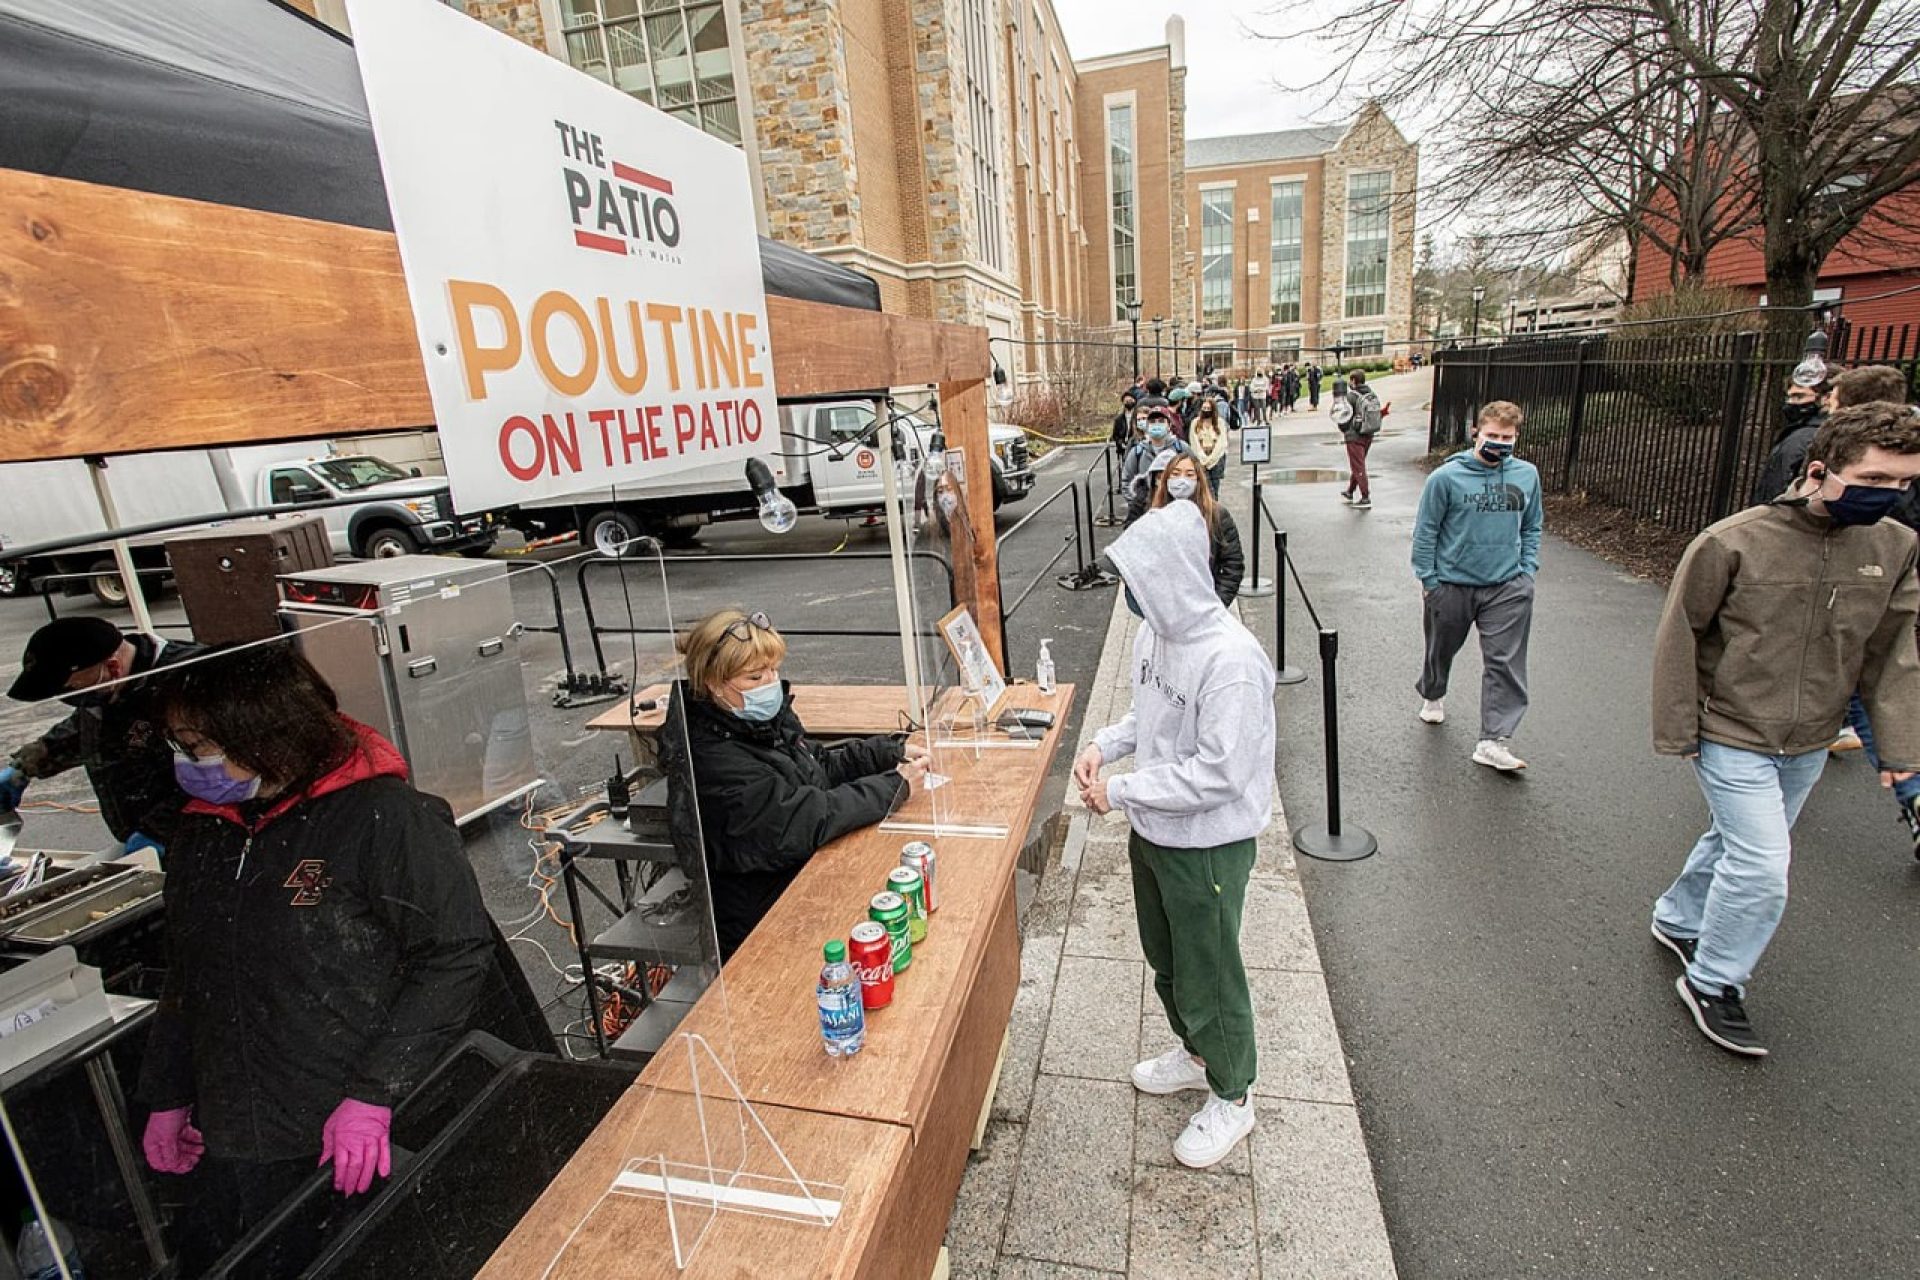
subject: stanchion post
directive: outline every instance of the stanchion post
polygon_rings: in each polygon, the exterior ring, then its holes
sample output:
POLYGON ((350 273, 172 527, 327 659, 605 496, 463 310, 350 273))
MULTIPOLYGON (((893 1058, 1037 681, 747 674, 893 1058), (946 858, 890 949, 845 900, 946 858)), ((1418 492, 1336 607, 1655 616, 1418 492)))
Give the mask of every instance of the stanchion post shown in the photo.
MULTIPOLYGON (((1258 463, 1253 463, 1252 498, 1252 553, 1251 570, 1240 593, 1244 597, 1257 598, 1275 594, 1275 580, 1262 577, 1260 571, 1261 528, 1263 511, 1263 487, 1261 482, 1258 463)), ((1276 571, 1284 570, 1282 565, 1276 571)))
POLYGON ((1355 861, 1372 855, 1378 848, 1377 839, 1361 827, 1343 828, 1339 779, 1337 666, 1338 636, 1337 630, 1323 629, 1318 634, 1322 670, 1327 822, 1298 828, 1293 837, 1294 848, 1303 855, 1325 861, 1355 861))
POLYGON ((1112 527, 1120 523, 1115 514, 1114 505, 1117 486, 1113 470, 1112 448, 1103 446, 1107 479, 1106 514, 1097 521, 1105 527, 1112 527))
POLYGON ((1288 665, 1286 658, 1286 582, 1288 571, 1288 536, 1286 531, 1278 529, 1274 530, 1275 559, 1276 685, 1287 686, 1303 683, 1307 678, 1304 670, 1288 665))

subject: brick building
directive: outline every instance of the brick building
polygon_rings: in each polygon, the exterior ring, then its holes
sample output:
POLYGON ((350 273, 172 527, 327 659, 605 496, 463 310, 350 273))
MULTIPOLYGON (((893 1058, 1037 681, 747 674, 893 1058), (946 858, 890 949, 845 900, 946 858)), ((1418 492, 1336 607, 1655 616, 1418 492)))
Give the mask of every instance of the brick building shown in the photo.
MULTIPOLYGON (((1228 137, 1191 139, 1185 147, 1188 220, 1197 261, 1191 308, 1199 320, 1200 360, 1211 366, 1244 369, 1297 358, 1329 359, 1324 350, 1340 343, 1350 355, 1403 354, 1412 335, 1418 145, 1409 143, 1377 104, 1369 104, 1345 127, 1324 127, 1228 137)), ((1190 328, 1181 337, 1188 348, 1196 341, 1190 328)))
MULTIPOLYGON (((764 234, 872 275, 889 310, 981 325, 998 338, 995 355, 1020 378, 1039 376, 1070 356, 1070 349, 1032 344, 1074 336, 1128 339, 1128 301, 1138 299, 1143 349, 1151 349, 1154 316, 1168 356, 1178 334, 1189 370, 1201 303, 1219 301, 1200 281, 1202 262, 1235 286, 1230 318, 1204 327, 1202 343, 1315 346, 1341 337, 1378 344, 1409 337, 1416 152, 1376 107, 1345 128, 1189 142, 1186 131, 1184 23, 1171 16, 1163 45, 1075 62, 1049 0, 446 0, 451 5, 745 150, 764 234), (1238 232, 1231 247, 1203 254, 1193 228, 1224 215, 1238 232), (1297 242, 1251 245, 1285 195, 1297 242), (1263 293, 1271 263, 1281 264, 1299 298, 1284 308, 1263 293), (1251 277, 1233 270, 1252 245, 1251 277), (1322 289, 1321 279, 1347 280, 1346 289, 1322 289), (1349 229, 1323 242, 1320 227, 1349 229)), ((292 0, 344 30, 344 0, 292 0)))

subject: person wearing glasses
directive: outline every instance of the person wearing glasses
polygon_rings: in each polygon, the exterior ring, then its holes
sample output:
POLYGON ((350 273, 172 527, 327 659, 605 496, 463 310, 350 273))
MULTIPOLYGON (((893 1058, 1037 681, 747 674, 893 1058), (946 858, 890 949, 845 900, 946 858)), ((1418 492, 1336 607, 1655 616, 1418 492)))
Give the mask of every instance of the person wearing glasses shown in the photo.
MULTIPOLYGON (((519 1047, 551 1051, 553 1043, 529 987, 489 918, 449 806, 409 786, 407 765, 395 747, 373 730, 339 714, 334 692, 309 664, 282 644, 226 652, 176 669, 156 691, 178 784, 188 797, 168 853, 164 908, 171 953, 163 993, 145 1049, 138 1096, 150 1110, 142 1146, 151 1169, 180 1179, 186 1210, 176 1226, 182 1276, 199 1275, 322 1166, 331 1165, 334 1190, 357 1196, 391 1171, 391 1112, 468 1030, 484 1030, 519 1047)), ((305 1258, 262 1261, 260 1274, 294 1274, 305 1258)))
POLYGON ((660 746, 668 778, 670 818, 680 841, 700 832, 722 960, 734 953, 819 848, 850 832, 880 822, 924 782, 928 760, 926 747, 883 734, 824 748, 810 739, 792 707, 790 689, 779 673, 788 647, 765 613, 725 609, 700 620, 678 640, 686 674, 672 698, 660 746))
POLYGON ((174 782, 170 757, 150 704, 149 676, 204 651, 202 646, 143 633, 124 634, 107 619, 75 615, 50 621, 31 634, 22 656, 21 671, 7 691, 13 700, 38 703, 57 698, 74 709, 70 715, 12 752, 0 770, 0 808, 17 808, 29 783, 83 766, 99 802, 102 820, 127 854, 150 848, 161 855, 185 797, 174 782))

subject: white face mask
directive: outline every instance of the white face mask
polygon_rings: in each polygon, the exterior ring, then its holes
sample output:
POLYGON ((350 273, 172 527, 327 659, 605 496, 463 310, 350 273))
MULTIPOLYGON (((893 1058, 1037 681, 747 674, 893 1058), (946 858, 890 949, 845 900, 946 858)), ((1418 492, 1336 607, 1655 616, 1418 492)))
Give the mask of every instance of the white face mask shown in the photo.
POLYGON ((1167 490, 1170 496, 1177 499, 1192 499, 1197 487, 1197 480, 1191 477, 1177 476, 1170 478, 1167 482, 1167 490))

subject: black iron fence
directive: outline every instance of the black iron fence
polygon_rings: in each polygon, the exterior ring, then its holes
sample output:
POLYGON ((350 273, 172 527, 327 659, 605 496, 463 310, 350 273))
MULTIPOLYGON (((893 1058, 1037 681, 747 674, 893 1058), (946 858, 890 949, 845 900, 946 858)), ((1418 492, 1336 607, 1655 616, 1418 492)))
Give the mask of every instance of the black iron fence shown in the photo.
MULTIPOLYGON (((1800 338, 1748 332, 1649 337, 1608 335, 1506 343, 1437 351, 1429 446, 1437 450, 1465 444, 1480 405, 1493 400, 1512 400, 1524 409, 1523 454, 1539 467, 1548 493, 1577 493, 1688 535, 1744 506, 1782 426, 1781 407, 1788 378, 1802 357, 1800 338)), ((1832 365, 1887 364, 1903 369, 1912 388, 1920 388, 1920 322, 1868 327, 1836 325, 1827 359, 1832 365)))

